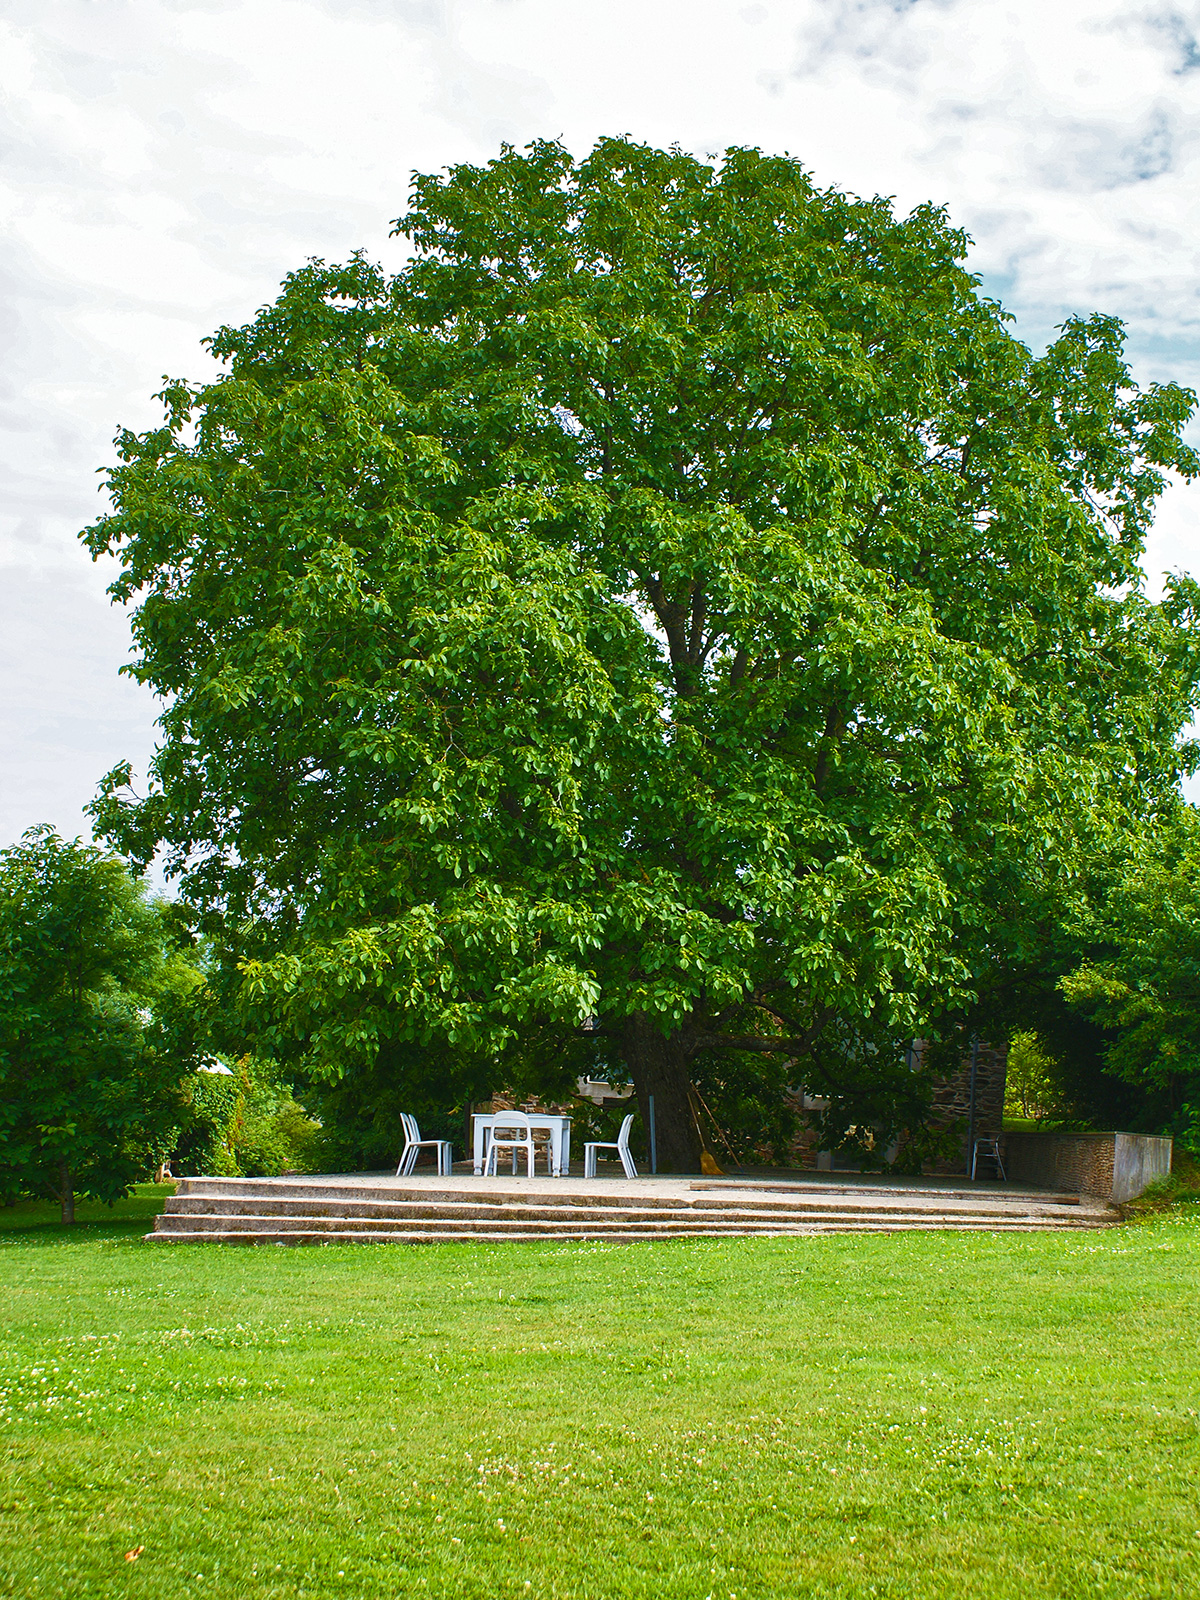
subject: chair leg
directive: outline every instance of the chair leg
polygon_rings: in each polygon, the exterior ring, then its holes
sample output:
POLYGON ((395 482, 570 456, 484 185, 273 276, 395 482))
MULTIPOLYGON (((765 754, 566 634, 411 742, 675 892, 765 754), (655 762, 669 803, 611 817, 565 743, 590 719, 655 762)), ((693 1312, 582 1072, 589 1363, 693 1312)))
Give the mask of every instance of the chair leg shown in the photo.
POLYGON ((593 1179, 596 1175, 596 1150, 589 1148, 585 1150, 585 1168, 584 1177, 593 1179))
POLYGON ((635 1178, 638 1176, 635 1164, 627 1150, 622 1150, 619 1152, 626 1178, 635 1178))

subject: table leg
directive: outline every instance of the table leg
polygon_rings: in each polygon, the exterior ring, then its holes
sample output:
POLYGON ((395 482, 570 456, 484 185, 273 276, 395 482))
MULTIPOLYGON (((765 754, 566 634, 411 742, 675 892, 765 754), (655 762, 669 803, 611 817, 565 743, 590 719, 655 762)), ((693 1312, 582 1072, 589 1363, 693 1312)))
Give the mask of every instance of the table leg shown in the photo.
POLYGON ((473 1124, 473 1168, 475 1176, 482 1176, 485 1151, 486 1128, 482 1120, 477 1118, 473 1124))

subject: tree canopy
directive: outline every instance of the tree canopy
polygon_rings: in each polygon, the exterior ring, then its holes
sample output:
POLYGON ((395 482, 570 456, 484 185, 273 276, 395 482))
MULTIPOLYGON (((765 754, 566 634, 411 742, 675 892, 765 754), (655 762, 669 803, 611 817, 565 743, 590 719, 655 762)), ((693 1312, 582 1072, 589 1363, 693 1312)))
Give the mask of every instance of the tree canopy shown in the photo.
POLYGON ((272 1050, 331 1076, 408 1044, 492 1059, 523 1050, 607 1049, 657 1107, 659 1155, 686 1171, 700 1155, 688 1077, 703 1060, 796 1059, 794 1074, 832 1095, 848 1093, 894 1041, 973 999, 1085 890, 1084 863, 1134 821, 1171 806, 1190 753, 1177 737, 1197 696, 1196 588, 1176 579, 1158 605, 1147 599, 1138 562, 1164 473, 1200 467, 1180 437, 1195 397, 1173 384, 1137 388, 1113 318, 1073 317, 1042 356, 1030 353, 963 263, 969 241, 932 205, 898 217, 889 202, 822 190, 796 160, 733 148, 718 162, 606 139, 580 162, 551 141, 414 180, 403 271, 310 262, 247 327, 221 329, 210 344, 228 371, 210 385, 167 384, 161 428, 119 436, 111 509, 84 537, 123 564, 113 594, 136 602, 137 676, 165 699, 150 793, 133 797, 126 767, 108 777, 95 814, 108 837, 142 861, 160 849, 236 977, 238 1001, 272 1050))
POLYGON ((184 1113, 176 1088, 191 1065, 164 1013, 199 981, 173 937, 165 907, 152 901, 121 860, 93 846, 63 840, 48 827, 30 829, 18 845, 0 852, 0 1194, 50 1197, 61 1201, 63 1222, 72 1221, 75 1193, 112 1202, 169 1152, 184 1113))
POLYGON ((1200 1155, 1200 817, 1190 808, 1130 860, 1125 872, 1096 911, 1090 933, 1091 958, 1064 976, 1060 985, 1069 1001, 1104 1030, 1102 1047, 1107 1067, 1118 1078, 1139 1088, 1143 1104, 1141 1125, 1149 1131, 1171 1131, 1193 1155, 1200 1155))

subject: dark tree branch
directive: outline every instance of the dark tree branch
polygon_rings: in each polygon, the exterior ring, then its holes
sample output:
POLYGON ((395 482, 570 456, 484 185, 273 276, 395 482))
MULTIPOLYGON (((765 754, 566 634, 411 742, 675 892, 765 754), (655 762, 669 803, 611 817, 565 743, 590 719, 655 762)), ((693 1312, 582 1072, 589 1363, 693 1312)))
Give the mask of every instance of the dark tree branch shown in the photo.
POLYGON ((845 730, 845 718, 841 708, 835 701, 829 707, 819 745, 814 770, 813 782, 815 791, 818 797, 823 796, 828 776, 830 753, 834 744, 839 741, 845 730))
POLYGON ((701 642, 707 613, 707 608, 705 592, 702 584, 696 583, 693 587, 692 595, 690 628, 687 645, 688 658, 691 665, 699 662, 701 642))
POLYGON ((822 1008, 813 1024, 803 1034, 788 1037, 780 1036, 696 1034, 691 1041, 691 1050, 740 1051, 797 1055, 810 1049, 834 1015, 834 1008, 822 1008))

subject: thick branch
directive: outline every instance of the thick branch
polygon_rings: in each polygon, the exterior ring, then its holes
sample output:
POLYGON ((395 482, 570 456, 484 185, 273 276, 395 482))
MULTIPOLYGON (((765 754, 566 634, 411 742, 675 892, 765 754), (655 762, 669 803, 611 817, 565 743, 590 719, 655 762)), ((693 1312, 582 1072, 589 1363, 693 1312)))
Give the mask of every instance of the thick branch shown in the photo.
POLYGON ((778 1053, 794 1055, 807 1049, 813 1041, 807 1034, 800 1037, 711 1035, 699 1034, 693 1041, 693 1050, 742 1051, 765 1053, 778 1053))
POLYGON ((689 664, 696 665, 700 658, 704 627, 707 611, 706 598, 703 585, 696 583, 693 589, 691 611, 691 622, 687 648, 689 664))
POLYGON ((845 730, 845 720, 841 707, 835 702, 829 707, 821 737, 814 772, 814 789, 818 797, 823 796, 828 775, 830 754, 833 746, 839 741, 845 730))
POLYGON ((696 1034, 691 1043, 692 1050, 741 1050, 762 1053, 780 1053, 794 1056, 810 1049, 835 1014, 833 1007, 822 1007, 811 1026, 799 1035, 746 1035, 696 1034))

